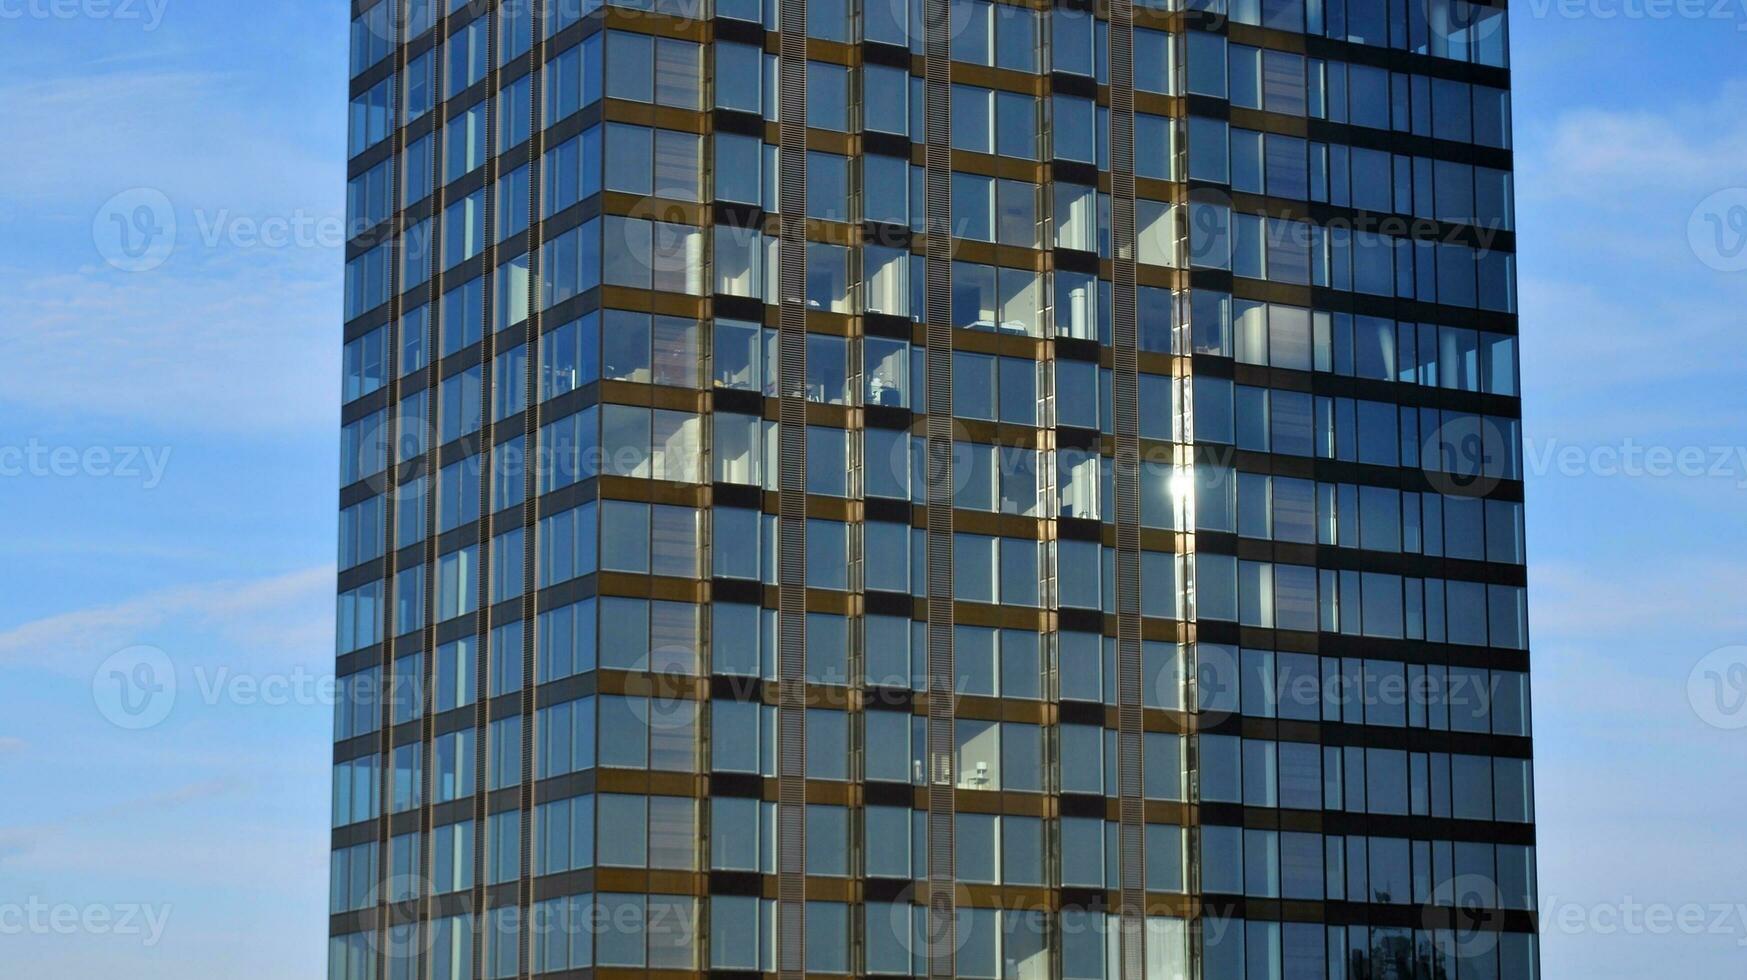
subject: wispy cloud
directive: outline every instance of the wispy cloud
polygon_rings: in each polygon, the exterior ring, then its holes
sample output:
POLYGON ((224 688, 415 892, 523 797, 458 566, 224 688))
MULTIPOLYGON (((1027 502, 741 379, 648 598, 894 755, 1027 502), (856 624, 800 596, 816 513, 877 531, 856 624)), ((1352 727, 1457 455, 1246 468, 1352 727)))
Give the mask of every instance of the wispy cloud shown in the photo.
POLYGON ((1621 187, 1651 187, 1670 192, 1717 189, 1742 182, 1741 160, 1747 159, 1747 81, 1736 79, 1722 83, 1711 98, 1671 100, 1653 110, 1617 110, 1589 107, 1574 108, 1544 126, 1524 127, 1519 165, 1531 181, 1554 174, 1546 189, 1554 196, 1584 199, 1586 205, 1601 208, 1629 206, 1628 195, 1621 193, 1621 187))
MULTIPOLYGON (((1689 237, 1689 225, 1698 209, 1719 192, 1747 186, 1741 161, 1747 158, 1747 79, 1732 79, 1688 92, 1648 109, 1616 109, 1587 105, 1563 106, 1544 123, 1519 128, 1516 177, 1522 205, 1520 224, 1526 269, 1559 270, 1567 279, 1601 284, 1613 304, 1639 316, 1670 312, 1641 308, 1648 296, 1676 297, 1689 307, 1708 301, 1716 309, 1728 295, 1740 298, 1740 282, 1707 269, 1689 237), (1649 278, 1661 279, 1669 289, 1650 288, 1649 278)), ((1640 329, 1660 331, 1680 320, 1635 322, 1640 329)), ((1553 310, 1563 324, 1587 325, 1579 314, 1553 310)))
MULTIPOLYGON (((214 813, 222 800, 234 805, 245 803, 244 793, 258 794, 261 789, 234 778, 217 778, 182 784, 132 798, 116 799, 108 806, 91 812, 59 814, 52 822, 0 828, 0 863, 13 875, 64 875, 101 874, 106 867, 127 867, 130 878, 161 876, 187 884, 243 886, 265 874, 299 876, 306 867, 319 867, 321 838, 318 828, 278 827, 280 833, 300 831, 293 847, 240 847, 220 833, 209 836, 185 832, 193 827, 215 827, 223 820, 214 813)), ((255 764, 270 764, 264 755, 255 764)))
POLYGON ((161 53, 124 62, 92 63, 69 51, 67 59, 41 76, 0 85, 0 102, 10 107, 0 122, 0 141, 32 146, 32 153, 11 155, 5 165, 4 197, 44 214, 90 218, 105 196, 133 186, 154 186, 176 199, 228 204, 234 207, 337 202, 344 174, 334 156, 298 139, 284 121, 259 112, 260 92, 251 80, 217 71, 195 69, 161 53))
POLYGON ((25 623, 0 634, 0 662, 23 663, 74 675, 89 669, 93 661, 131 644, 145 642, 151 631, 172 622, 185 623, 246 647, 255 656, 279 650, 301 662, 326 662, 330 643, 334 567, 322 566, 251 581, 217 582, 148 594, 113 603, 89 607, 25 623))
MULTIPOLYGON (((0 401, 80 417, 93 415, 202 431, 284 431, 328 421, 333 400, 309 394, 337 390, 342 254, 337 230, 343 213, 344 172, 338 155, 305 137, 308 114, 263 111, 286 93, 263 91, 259 77, 204 67, 172 50, 118 61, 67 51, 39 77, 0 76, 0 142, 32 148, 0 162, 0 220, 21 232, 0 245, 0 401), (176 224, 175 246, 163 266, 130 275, 106 265, 95 226, 108 200, 138 187, 165 195, 176 224)), ((336 89, 331 119, 344 112, 336 89)))
POLYGON ((113 536, 89 535, 81 538, 57 529, 54 533, 29 536, 22 532, 0 543, 0 555, 90 559, 97 558, 163 561, 211 561, 222 557, 224 550, 216 546, 173 538, 167 534, 161 539, 146 537, 119 539, 113 536))
MULTIPOLYGON (((1534 328, 1523 330, 1524 369, 1535 374, 1530 398, 1577 389, 1617 391, 1620 384, 1655 384, 1673 379, 1738 378, 1747 370, 1747 352, 1738 311, 1714 303, 1713 298, 1665 291, 1628 296, 1590 283, 1541 275, 1525 275, 1521 283, 1523 321, 1534 328)), ((1666 405, 1632 405, 1634 412, 1665 410, 1666 405)), ((1596 406, 1584 403, 1581 411, 1588 412, 1596 406)), ((1713 278, 1707 271, 1693 275, 1713 278)))
POLYGON ((1747 338, 1739 312, 1747 298, 1747 277, 1720 271, 1688 235, 1700 204, 1719 190, 1747 185, 1747 80, 1733 79, 1698 88, 1649 110, 1606 108, 1591 104, 1561 104, 1547 122, 1519 128, 1518 185, 1521 195, 1520 286, 1527 425, 1545 436, 1618 441, 1625 434, 1675 441, 1743 422, 1737 381, 1747 370, 1747 338))
POLYGON ((0 271, 0 321, 9 325, 0 338, 0 402, 83 416, 95 415, 203 432, 240 430, 273 433, 309 428, 337 418, 334 398, 311 397, 311 393, 339 391, 338 254, 291 252, 262 256, 248 268, 185 270, 175 263, 137 276, 93 265, 58 275, 32 276, 19 269, 0 271))
POLYGON ((1602 569, 1591 562, 1539 561, 1532 566, 1531 598, 1532 626, 1537 644, 1543 636, 1561 641, 1655 635, 1660 626, 1675 622, 1703 621, 1707 629, 1725 632, 1747 630, 1747 607, 1739 599, 1747 590, 1747 563, 1713 556, 1663 554, 1628 567, 1602 569))

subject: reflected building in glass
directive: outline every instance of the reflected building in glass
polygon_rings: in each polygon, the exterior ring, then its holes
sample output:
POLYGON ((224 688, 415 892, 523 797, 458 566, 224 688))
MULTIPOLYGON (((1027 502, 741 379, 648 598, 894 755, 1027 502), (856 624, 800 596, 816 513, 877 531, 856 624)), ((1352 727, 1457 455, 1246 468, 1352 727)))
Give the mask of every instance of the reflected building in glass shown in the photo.
POLYGON ((1457 0, 1055 0, 590 0, 353 0, 330 950, 330 980, 497 980, 638 973, 1239 980, 1531 980, 1538 974, 1506 10, 1457 0))

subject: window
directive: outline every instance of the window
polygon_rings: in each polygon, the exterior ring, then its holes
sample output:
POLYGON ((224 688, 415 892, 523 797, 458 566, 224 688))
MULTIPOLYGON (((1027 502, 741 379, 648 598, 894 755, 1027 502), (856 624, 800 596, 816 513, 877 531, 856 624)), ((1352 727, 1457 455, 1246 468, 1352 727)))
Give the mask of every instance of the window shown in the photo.
POLYGON ((807 217, 833 221, 849 221, 851 217, 849 206, 849 157, 817 151, 807 151, 806 180, 807 217))
POLYGON ((444 379, 440 384, 439 441, 445 444, 479 429, 482 419, 482 369, 477 365, 444 379))
POLYGON ((380 556, 383 551, 385 530, 383 526, 383 498, 377 496, 341 511, 340 518, 339 567, 343 569, 350 568, 380 556))
POLYGON ((618 31, 608 31, 606 45, 606 93, 608 97, 688 109, 701 108, 701 46, 693 42, 618 31))
POLYGON ((334 739, 339 741, 376 731, 380 724, 381 684, 379 666, 336 679, 336 703, 334 739))
POLYGON ((823 62, 809 61, 807 65, 807 126, 814 128, 844 132, 849 132, 849 68, 823 62))
POLYGON ((1170 33, 1137 27, 1134 38, 1134 66, 1135 86, 1137 90, 1169 95, 1175 93, 1176 61, 1176 48, 1170 33))
POLYGON ((592 219, 549 241, 546 246, 546 254, 550 267, 542 282, 542 308, 548 309, 598 286, 601 280, 601 231, 599 219, 592 219))
POLYGON ((1051 112, 1052 123, 1052 150, 1055 158, 1089 163, 1097 161, 1097 141, 1095 135, 1096 109, 1091 99, 1059 94, 1052 95, 1051 112))
POLYGON ((537 584, 544 587, 591 573, 595 570, 596 543, 595 504, 591 502, 578 507, 543 517, 539 525, 540 542, 537 584))
POLYGON ((600 218, 603 237, 601 277, 606 284, 661 291, 697 294, 702 292, 703 260, 703 232, 695 226, 610 215, 600 218))
POLYGON ((348 319, 355 318, 387 301, 388 297, 388 249, 386 245, 380 245, 347 263, 345 270, 345 314, 348 319))
POLYGON ((1307 112, 1305 62, 1303 56, 1271 49, 1261 51, 1260 67, 1261 105, 1266 111, 1301 116, 1307 112))
POLYGON ((807 778, 840 781, 849 778, 849 753, 848 716, 846 712, 827 709, 808 709, 806 713, 806 726, 809 743, 807 762, 807 778))
POLYGON ((702 136, 619 123, 606 123, 606 189, 625 193, 693 201, 701 200, 700 181, 702 136))
POLYGON ((1007 92, 995 92, 994 96, 995 116, 995 152, 1002 156, 1031 160, 1037 159, 1039 154, 1039 126, 1038 117, 1041 107, 1038 101, 1030 96, 1007 92))
POLYGON ((591 921, 609 921, 616 924, 616 928, 599 932, 595 937, 595 962, 597 966, 685 970, 692 969, 696 956, 696 899, 680 896, 603 894, 597 896, 598 908, 587 910, 591 921))
POLYGON ((389 184, 392 168, 392 161, 385 161, 364 174, 349 181, 348 186, 346 231, 349 237, 356 235, 386 220, 394 204, 389 184))
POLYGON ((1174 122, 1166 117, 1140 113, 1135 116, 1135 130, 1137 165, 1137 172, 1139 176, 1163 180, 1175 179, 1176 144, 1174 122))
POLYGON ((350 156, 356 156, 385 139, 394 130, 396 123, 394 96, 394 78, 390 76, 350 102, 348 146, 350 156))
MULTIPOLYGON (((532 75, 526 75, 506 85, 497 96, 499 103, 498 114, 499 128, 497 150, 501 152, 518 146, 528 139, 531 119, 532 75)), ((518 6, 513 4, 500 10, 509 10, 518 6)))
MULTIPOLYGON (((598 101, 602 93, 602 35, 597 33, 551 58, 541 70, 543 80, 545 121, 548 126, 571 115, 583 107, 598 101)), ((572 0, 565 0, 556 6, 566 6, 572 0)))
POLYGON ((715 199, 756 205, 762 202, 763 181, 761 173, 764 145, 758 137, 720 131, 714 133, 714 184, 713 193, 715 199))
POLYGON ((467 546, 439 557, 437 568, 437 618, 439 622, 472 612, 477 608, 479 596, 477 558, 478 546, 467 546))
POLYGON ((1094 19, 1089 13, 1073 8, 1055 8, 1051 10, 1052 53, 1054 58, 1053 71, 1086 76, 1093 76, 1094 19))
POLYGON ((350 63, 350 74, 354 77, 383 60, 392 52, 395 5, 393 0, 382 0, 354 19, 351 24, 350 63))
POLYGON ((475 669, 477 640, 471 636, 438 646, 435 655, 435 711, 442 712, 469 705, 474 702, 476 675, 475 669))
POLYGON ((542 168, 544 182, 543 205, 546 217, 550 217, 599 192, 601 188, 601 126, 586 129, 579 135, 546 152, 542 168))
POLYGON ((698 350, 698 324, 694 320, 618 310, 606 310, 602 316, 602 376, 609 380, 669 385, 692 388, 697 386, 700 361, 698 350))
POLYGON ((524 587, 524 564, 525 544, 523 527, 515 527, 495 535, 492 540, 490 595, 490 601, 495 604, 521 595, 524 587))
POLYGON ((452 98, 484 78, 490 59, 488 39, 489 21, 484 18, 479 18, 452 34, 446 44, 443 62, 447 67, 447 77, 444 93, 445 98, 452 98))
POLYGON ((726 41, 718 41, 714 44, 716 100, 716 107, 754 113, 761 112, 763 107, 762 85, 764 53, 756 46, 726 41))
POLYGON ((442 468, 438 475, 437 488, 438 532, 444 532, 479 518, 480 484, 480 461, 476 455, 442 468))
POLYGON ((548 333, 541 344, 540 400, 545 401, 581 387, 599 379, 599 315, 592 313, 579 320, 569 322, 548 333))
MULTIPOLYGON (((491 285, 493 292, 493 303, 491 307, 491 330, 497 332, 528 319, 528 255, 524 253, 504 259, 493 274, 491 285)), ((512 222, 521 222, 522 218, 506 218, 512 222)), ((525 202, 522 206, 522 213, 526 213, 527 207, 525 202)))

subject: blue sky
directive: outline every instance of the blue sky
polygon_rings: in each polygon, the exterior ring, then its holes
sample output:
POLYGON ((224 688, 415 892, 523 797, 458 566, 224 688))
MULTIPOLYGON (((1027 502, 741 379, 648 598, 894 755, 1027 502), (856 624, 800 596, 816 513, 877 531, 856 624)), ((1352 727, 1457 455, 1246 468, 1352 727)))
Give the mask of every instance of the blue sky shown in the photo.
MULTIPOLYGON (((50 4, 26 0, 0 6, 0 245, 0 452, 0 572, 0 920, 11 976, 318 976, 324 955, 329 708, 318 687, 330 669, 341 259, 331 231, 343 210, 345 3, 330 0, 208 0, 50 4), (140 187, 163 193, 176 212, 175 250, 149 272, 116 269, 117 211, 129 219, 140 187), (160 655, 173 662, 178 686, 164 721, 140 732, 116 726, 110 672, 160 655), (55 908, 112 916, 69 931, 53 926, 55 908), (32 910, 41 927, 14 929, 5 910, 32 910)), ((1688 695, 1693 671, 1747 663, 1730 645, 1747 644, 1747 323, 1747 261, 1736 253, 1746 220, 1747 164, 1747 4, 1704 8, 1526 0, 1513 11, 1531 572, 1546 977, 1724 976, 1747 961, 1746 731, 1717 726, 1747 719, 1688 695), (1659 453, 1696 452, 1666 474, 1659 453)))

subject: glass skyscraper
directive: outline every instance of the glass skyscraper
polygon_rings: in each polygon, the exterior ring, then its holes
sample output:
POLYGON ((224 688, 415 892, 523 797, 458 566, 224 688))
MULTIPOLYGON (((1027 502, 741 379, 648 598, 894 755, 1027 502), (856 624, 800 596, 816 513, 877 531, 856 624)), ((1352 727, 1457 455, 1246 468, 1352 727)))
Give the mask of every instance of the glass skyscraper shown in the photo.
POLYGON ((1506 10, 1445 0, 678 0, 353 0, 330 954, 330 980, 459 980, 636 973, 1241 980, 1525 980, 1538 974, 1506 10))

